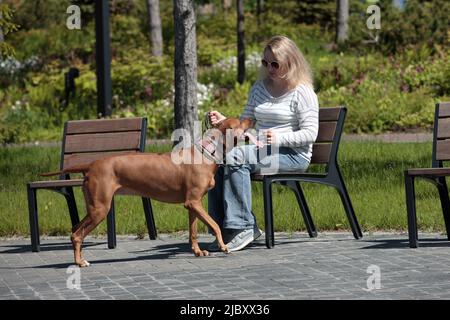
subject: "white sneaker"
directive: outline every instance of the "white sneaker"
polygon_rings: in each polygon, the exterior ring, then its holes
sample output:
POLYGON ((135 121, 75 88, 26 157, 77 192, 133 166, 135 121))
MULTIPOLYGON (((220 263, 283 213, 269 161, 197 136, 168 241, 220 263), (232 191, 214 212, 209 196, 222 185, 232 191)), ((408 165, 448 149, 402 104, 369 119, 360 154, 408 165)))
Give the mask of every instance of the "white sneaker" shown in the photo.
POLYGON ((253 239, 255 240, 259 238, 263 233, 263 231, 257 227, 254 228, 254 232, 253 239))
POLYGON ((262 235, 262 231, 258 228, 257 227, 253 229, 240 229, 234 230, 232 237, 232 240, 228 243, 225 244, 230 252, 237 251, 241 250, 253 241, 257 239, 262 235))

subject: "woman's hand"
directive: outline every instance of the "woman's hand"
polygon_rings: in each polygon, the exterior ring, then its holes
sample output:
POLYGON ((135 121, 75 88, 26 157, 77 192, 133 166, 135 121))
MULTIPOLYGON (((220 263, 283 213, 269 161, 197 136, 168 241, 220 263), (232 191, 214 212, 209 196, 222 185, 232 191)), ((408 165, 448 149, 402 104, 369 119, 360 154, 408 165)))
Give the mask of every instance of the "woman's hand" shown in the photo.
POLYGON ((227 118, 220 113, 221 112, 215 111, 210 111, 209 114, 209 119, 211 123, 213 126, 216 125, 223 120, 227 118))

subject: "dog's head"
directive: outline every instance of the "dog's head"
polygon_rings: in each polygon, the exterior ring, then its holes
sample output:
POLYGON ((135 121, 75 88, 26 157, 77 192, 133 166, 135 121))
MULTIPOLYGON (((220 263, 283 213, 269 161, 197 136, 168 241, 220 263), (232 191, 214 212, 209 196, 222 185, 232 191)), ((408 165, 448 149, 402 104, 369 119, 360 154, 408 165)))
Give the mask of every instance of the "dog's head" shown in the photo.
POLYGON ((214 125, 211 124, 208 113, 205 116, 205 127, 208 129, 205 133, 204 148, 216 158, 221 158, 233 148, 236 146, 244 129, 249 127, 251 120, 247 119, 242 120, 235 118, 227 118, 214 125))

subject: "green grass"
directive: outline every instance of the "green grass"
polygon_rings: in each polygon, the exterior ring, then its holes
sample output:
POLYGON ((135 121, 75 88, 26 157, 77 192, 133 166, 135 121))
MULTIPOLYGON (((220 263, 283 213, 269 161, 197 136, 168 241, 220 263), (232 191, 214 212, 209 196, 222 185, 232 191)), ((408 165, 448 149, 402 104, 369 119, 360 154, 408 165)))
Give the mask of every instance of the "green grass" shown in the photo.
MULTIPOLYGON (((390 230, 407 230, 405 198, 403 179, 403 169, 414 167, 428 167, 431 162, 431 143, 342 142, 339 154, 339 160, 345 181, 357 215, 363 231, 390 230)), ((0 236, 25 235, 29 234, 26 182, 40 180, 38 173, 57 170, 59 159, 59 147, 15 147, 0 149, 0 236)), ((338 195, 333 188, 318 184, 304 183, 304 191, 316 225, 319 231, 330 230, 349 230, 347 219, 338 195)), ((54 235, 68 235, 70 231, 70 221, 66 204, 63 197, 51 191, 38 190, 38 203, 40 230, 41 234, 54 235)), ((427 182, 419 180, 416 186, 418 221, 420 229, 426 231, 444 231, 444 224, 436 188, 427 182)), ((304 231, 305 227, 293 193, 286 188, 274 185, 274 196, 275 230, 291 232, 296 231, 304 231)), ((140 197, 116 197, 116 217, 117 233, 146 236, 145 220, 140 197)), ((182 205, 167 204, 153 201, 153 206, 158 232, 172 232, 188 230, 188 215, 182 205)), ((264 225, 261 183, 253 183, 253 208, 260 226, 264 225)), ((84 202, 80 189, 76 187, 75 191, 80 217, 84 216, 85 211, 84 202)), ((170 146, 150 147, 147 151, 161 151, 170 150, 170 146)), ((93 234, 105 234, 106 224, 102 223, 93 234)), ((206 228, 200 223, 200 231, 205 232, 206 228)), ((207 203, 206 196, 204 200, 205 208, 207 203)), ((316 171, 318 167, 310 169, 316 171)))

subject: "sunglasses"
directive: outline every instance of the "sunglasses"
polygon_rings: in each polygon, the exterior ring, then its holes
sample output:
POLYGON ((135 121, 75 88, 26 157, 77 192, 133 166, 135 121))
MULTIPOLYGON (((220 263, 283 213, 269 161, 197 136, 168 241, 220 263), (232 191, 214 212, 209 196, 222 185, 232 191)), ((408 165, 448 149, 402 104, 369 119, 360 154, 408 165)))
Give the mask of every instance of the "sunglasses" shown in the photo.
MULTIPOLYGON (((270 62, 271 67, 275 69, 279 69, 280 66, 278 62, 274 61, 270 62)), ((263 66, 267 68, 269 63, 264 59, 262 59, 261 62, 263 66)))

